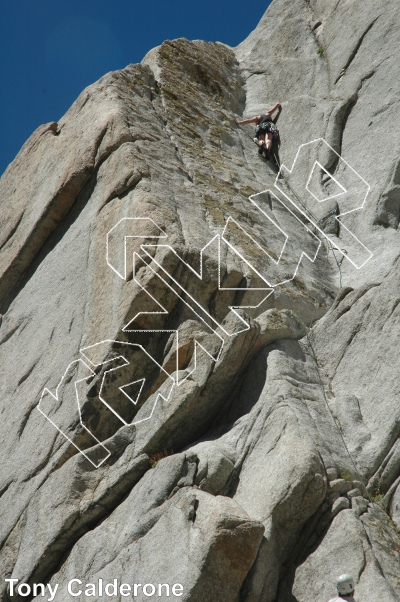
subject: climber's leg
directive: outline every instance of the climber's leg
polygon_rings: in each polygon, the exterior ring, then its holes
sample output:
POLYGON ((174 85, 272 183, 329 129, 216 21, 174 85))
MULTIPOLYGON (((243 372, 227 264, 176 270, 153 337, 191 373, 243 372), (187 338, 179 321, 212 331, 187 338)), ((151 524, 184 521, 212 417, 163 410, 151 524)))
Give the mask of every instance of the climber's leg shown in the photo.
POLYGON ((270 151, 272 147, 273 137, 272 133, 270 132, 268 132, 268 136, 266 140, 265 141, 265 145, 267 150, 270 151))
POLYGON ((273 137, 271 132, 268 132, 268 136, 265 137, 265 141, 263 149, 264 155, 265 153, 265 157, 268 161, 270 158, 270 152, 272 147, 273 137))
POLYGON ((263 154, 263 153, 265 149, 265 133, 261 133, 258 135, 258 139, 257 143, 259 146, 259 151, 258 151, 260 155, 263 154))

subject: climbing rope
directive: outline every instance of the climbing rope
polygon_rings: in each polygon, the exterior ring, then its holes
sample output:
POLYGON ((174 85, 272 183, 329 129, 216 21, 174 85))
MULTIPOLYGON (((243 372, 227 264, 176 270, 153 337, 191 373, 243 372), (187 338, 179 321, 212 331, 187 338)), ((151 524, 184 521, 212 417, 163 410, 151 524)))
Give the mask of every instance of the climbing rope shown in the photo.
MULTIPOLYGON (((306 337, 311 352, 311 356, 315 365, 316 372, 318 380, 326 406, 334 424, 339 434, 346 453, 354 470, 354 473, 362 484, 365 492, 371 504, 374 503, 367 488, 364 478, 360 473, 347 445, 345 439, 342 429, 335 417, 329 405, 321 375, 315 351, 311 339, 311 333, 317 307, 314 303, 314 308, 311 320, 309 325, 306 329, 306 337)), ((330 239, 326 237, 323 242, 328 246, 327 254, 331 251, 335 261, 338 270, 339 280, 339 288, 342 288, 342 272, 341 268, 344 257, 347 253, 346 249, 339 248, 334 246, 330 239), (340 252, 341 256, 338 261, 335 251, 340 252)), ((306 215, 310 215, 316 225, 321 221, 313 213, 302 201, 297 194, 288 183, 286 183, 291 192, 296 198, 298 203, 305 211, 306 215)), ((386 525, 378 513, 378 519, 383 525, 387 534, 392 542, 394 547, 394 552, 399 554, 399 563, 400 561, 400 551, 391 533, 387 531, 386 525)), ((237 124, 245 134, 253 143, 253 139, 247 131, 242 128, 240 124, 237 124)), ((326 215, 323 219, 327 219, 331 215, 336 214, 336 208, 326 215)), ((390 517, 385 508, 382 507, 383 511, 390 517)))
MULTIPOLYGON (((330 239, 326 237, 323 241, 328 247, 328 254, 331 250, 338 269, 339 275, 339 287, 342 288, 342 274, 341 267, 344 257, 347 253, 346 249, 342 249, 334 246, 330 239), (337 256, 336 258, 335 250, 340 252, 342 255, 341 259, 338 262, 337 256)), ((314 219, 314 223, 318 224, 320 221, 314 213, 304 204, 295 191, 294 191, 287 182, 287 185, 290 189, 291 193, 295 196, 298 202, 302 207, 305 211, 307 215, 308 213, 314 219)), ((323 219, 327 219, 331 215, 337 214, 335 209, 329 212, 323 219)))
MULTIPOLYGON (((321 375, 315 351, 311 339, 311 333, 317 307, 314 303, 314 308, 311 320, 309 325, 306 329, 306 337, 311 352, 311 356, 314 362, 318 380, 326 406, 334 424, 340 436, 343 446, 358 479, 362 483, 365 492, 371 504, 374 503, 367 488, 364 478, 360 473, 347 445, 345 439, 342 429, 335 417, 329 405, 321 375)), ((335 261, 338 270, 339 280, 339 288, 342 288, 342 272, 341 268, 344 257, 347 253, 346 249, 339 248, 334 246, 330 239, 326 237, 323 242, 328 246, 327 254, 331 251, 335 261), (341 257, 338 261, 335 251, 341 252, 341 257)), ((313 213, 302 201, 292 187, 287 183, 291 193, 295 196, 300 206, 305 210, 306 214, 311 216, 314 220, 315 226, 321 221, 313 213)), ((392 542, 394 547, 394 552, 399 554, 399 563, 400 561, 400 551, 391 533, 387 531, 386 525, 378 512, 378 519, 383 525, 387 534, 392 542)), ((237 123, 237 124, 247 137, 254 141, 248 132, 237 123)), ((331 215, 336 214, 336 208, 326 215, 323 219, 327 219, 331 215)), ((385 508, 382 507, 383 511, 390 517, 385 508)))
MULTIPOLYGON (((306 327, 307 331, 306 336, 314 363, 319 383, 326 406, 331 416, 332 420, 338 431, 347 455, 354 469, 355 474, 363 485, 365 491, 371 504, 374 503, 368 490, 364 479, 360 473, 347 445, 344 436, 341 426, 337 421, 329 405, 325 390, 321 376, 315 351, 311 341, 310 333, 311 333, 316 310, 316 305, 314 305, 314 311, 309 326, 306 327)), ((335 248, 330 240, 326 238, 329 250, 331 250, 337 266, 339 278, 339 286, 342 287, 342 274, 341 267, 344 257, 347 253, 346 249, 335 248), (338 260, 334 250, 341 252, 342 257, 338 260)), ((318 222, 316 216, 306 207, 293 189, 287 184, 301 206, 318 222)), ((386 525, 378 513, 378 518, 384 526, 387 533, 393 544, 395 553, 397 550, 397 545, 391 533, 386 530, 386 525)), ((386 510, 382 507, 385 512, 390 517, 386 510)), ((325 219, 331 215, 328 214, 325 219)), ((332 210, 331 214, 335 213, 332 210)))
MULTIPOLYGON (((341 427, 334 415, 329 405, 321 375, 315 351, 311 339, 312 326, 316 310, 316 305, 314 305, 314 309, 312 317, 306 333, 307 342, 311 351, 311 355, 314 362, 319 384, 326 406, 334 424, 339 434, 347 455, 354 469, 354 473, 362 484, 365 492, 371 504, 374 503, 367 488, 364 478, 360 473, 348 447, 341 427)), ((395 553, 399 554, 399 564, 400 562, 400 551, 397 543, 391 533, 387 530, 387 526, 381 517, 378 512, 376 516, 383 526, 386 533, 392 542, 394 551, 395 553)), ((389 514, 383 506, 381 506, 382 510, 391 518, 389 514)), ((341 280, 340 264, 337 261, 340 277, 341 280)))
POLYGON ((251 136, 237 121, 235 121, 236 125, 240 128, 242 132, 244 132, 247 137, 254 143, 254 137, 251 136))
MULTIPOLYGON (((360 473, 347 445, 344 436, 342 429, 335 417, 329 405, 324 386, 321 376, 315 351, 311 341, 310 335, 312 328, 312 324, 315 314, 316 306, 315 304, 313 315, 307 330, 306 336, 314 363, 318 380, 326 406, 334 424, 339 434, 347 455, 354 469, 354 472, 358 479, 362 483, 365 492, 371 504, 374 503, 367 488, 364 478, 360 473)), ((400 551, 397 543, 391 533, 387 530, 387 526, 378 513, 376 516, 383 526, 386 533, 392 542, 394 551, 395 553, 399 554, 399 564, 400 562, 400 551)), ((383 506, 381 506, 382 510, 391 518, 389 514, 383 506)))

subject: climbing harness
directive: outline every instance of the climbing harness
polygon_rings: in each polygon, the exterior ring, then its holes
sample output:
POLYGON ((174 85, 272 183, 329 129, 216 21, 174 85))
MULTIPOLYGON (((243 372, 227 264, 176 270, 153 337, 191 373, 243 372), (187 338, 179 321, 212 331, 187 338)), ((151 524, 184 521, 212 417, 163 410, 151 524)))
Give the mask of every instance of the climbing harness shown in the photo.
MULTIPOLYGON (((259 146, 258 141, 258 136, 252 137, 239 123, 235 122, 241 130, 251 141, 255 143, 259 146)), ((280 163, 279 156, 275 153, 270 151, 270 157, 272 157, 279 170, 280 168, 280 163)), ((270 124, 275 128, 277 133, 277 137, 273 136, 276 141, 276 144, 278 144, 278 149, 280 145, 280 141, 279 132, 274 123, 270 124)), ((261 153, 259 152, 259 154, 263 154, 261 153)), ((261 126, 256 126, 259 127, 261 126)))
POLYGON ((264 134, 271 133, 275 139, 279 139, 279 131, 275 124, 271 121, 265 121, 255 127, 255 135, 257 139, 261 133, 266 133, 264 134))

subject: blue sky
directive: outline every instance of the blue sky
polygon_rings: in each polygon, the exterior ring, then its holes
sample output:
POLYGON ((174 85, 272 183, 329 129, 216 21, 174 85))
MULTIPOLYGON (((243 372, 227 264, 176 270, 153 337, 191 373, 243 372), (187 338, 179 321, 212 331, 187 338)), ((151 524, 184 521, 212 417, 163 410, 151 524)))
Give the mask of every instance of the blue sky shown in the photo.
POLYGON ((223 42, 236 47, 256 26, 269 4, 269 0, 205 0, 195 3, 188 0, 143 0, 139 2, 132 0, 15 0, 3 3, 0 24, 0 79, 2 86, 0 101, 0 175, 13 159, 24 142, 39 125, 51 121, 58 121, 83 89, 109 71, 125 67, 129 63, 140 62, 146 52, 166 39, 181 37, 223 42))

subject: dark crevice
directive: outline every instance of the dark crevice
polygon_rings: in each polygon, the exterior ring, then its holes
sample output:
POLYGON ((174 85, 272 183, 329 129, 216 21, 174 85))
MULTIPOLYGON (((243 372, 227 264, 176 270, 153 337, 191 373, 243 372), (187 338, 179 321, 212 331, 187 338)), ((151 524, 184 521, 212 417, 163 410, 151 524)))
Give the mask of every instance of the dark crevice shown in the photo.
POLYGON ((387 317, 385 321, 385 325, 388 322, 392 315, 395 311, 399 305, 400 303, 400 297, 398 300, 397 298, 393 305, 388 316, 387 317))
POLYGON ((56 246, 61 240, 65 234, 84 208, 94 189, 95 181, 90 177, 85 183, 65 216, 55 227, 45 240, 33 257, 16 284, 11 290, 1 307, 3 313, 5 313, 23 288, 27 285, 33 275, 47 256, 56 246))
POLYGON ((343 315, 344 315, 352 309, 352 305, 348 305, 348 306, 343 308, 339 311, 337 313, 335 317, 337 322, 343 315))
POLYGON ((100 160, 98 162, 98 158, 97 156, 101 145, 108 131, 108 127, 105 127, 100 133, 98 137, 95 142, 93 154, 94 158, 94 161, 95 169, 99 168, 102 162, 106 159, 108 155, 106 153, 106 156, 100 160))
POLYGON ((396 103, 396 100, 394 99, 389 101, 388 102, 371 113, 371 116, 372 118, 377 116, 383 113, 396 103))
MULTIPOLYGON (((70 322, 68 330, 68 334, 70 334, 72 329, 73 324, 75 320, 75 316, 72 316, 72 318, 70 322)), ((86 312, 86 304, 85 307, 82 313, 83 313, 84 316, 86 312)), ((54 329, 53 329, 51 337, 52 336, 53 336, 54 329)), ((81 345, 79 345, 79 348, 81 348, 81 345)))
POLYGON ((86 92, 86 95, 80 107, 78 108, 77 113, 78 115, 91 97, 89 93, 90 92, 86 92))
POLYGON ((332 175, 335 173, 342 155, 343 139, 345 129, 349 118, 359 99, 359 94, 365 81, 373 76, 375 72, 375 68, 362 77, 356 90, 342 106, 335 116, 335 120, 340 130, 340 138, 338 144, 337 154, 334 153, 332 162, 324 166, 327 172, 332 175))
MULTIPOLYGON (((18 438, 20 438, 30 417, 32 413, 36 407, 37 404, 35 403, 24 416, 18 429, 17 434, 18 438)), ((30 374, 35 366, 34 365, 27 376, 30 374)), ((35 474, 37 471, 37 467, 35 467, 35 474)))
POLYGON ((191 519, 194 525, 196 519, 198 507, 199 507, 199 501, 196 497, 193 504, 193 511, 191 519))
POLYGON ((358 52, 363 42, 365 37, 371 29, 379 17, 376 17, 368 26, 359 39, 351 53, 345 65, 338 76, 334 82, 335 85, 343 76, 347 70, 350 66, 358 52))
POLYGON ((0 345, 1 345, 8 341, 20 327, 24 324, 24 320, 22 319, 21 319, 16 326, 15 326, 8 332, 6 334, 3 339, 0 340, 0 345))
POLYGON ((29 377, 33 370, 36 366, 38 362, 38 360, 36 360, 33 364, 28 370, 20 379, 17 384, 17 388, 29 377))
POLYGON ((291 592, 293 585, 297 567, 304 563, 308 557, 314 553, 318 548, 328 532, 334 518, 330 512, 330 506, 327 505, 325 498, 316 511, 304 524, 300 532, 289 556, 281 565, 277 599, 280 600, 279 593, 283 589, 291 592))
POLYGON ((7 483, 3 487, 0 491, 0 498, 5 494, 11 485, 13 481, 12 480, 7 483))
POLYGON ((343 141, 344 131, 346 127, 348 119, 352 111, 358 100, 358 91, 350 98, 347 104, 344 109, 344 113, 341 121, 339 147, 337 151, 337 155, 332 163, 327 170, 330 174, 334 174, 337 168, 342 152, 343 141))
POLYGON ((16 231, 23 217, 23 213, 21 213, 16 223, 4 241, 0 246, 0 250, 2 250, 9 240, 12 238, 16 231))
POLYGON ((339 5, 342 0, 337 0, 337 2, 334 8, 333 9, 331 14, 335 12, 339 5))
POLYGON ((347 286, 349 287, 344 287, 340 289, 332 305, 331 305, 329 313, 332 313, 333 310, 337 308, 347 295, 354 291, 354 288, 347 286))
POLYGON ((104 201, 101 205, 99 209, 99 214, 103 209, 103 208, 115 199, 123 199, 131 192, 132 192, 143 179, 145 176, 141 173, 137 173, 135 174, 131 174, 126 182, 122 185, 120 189, 111 193, 104 201))

